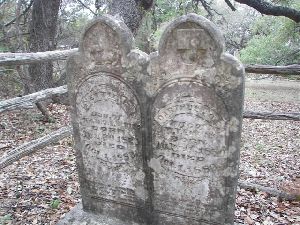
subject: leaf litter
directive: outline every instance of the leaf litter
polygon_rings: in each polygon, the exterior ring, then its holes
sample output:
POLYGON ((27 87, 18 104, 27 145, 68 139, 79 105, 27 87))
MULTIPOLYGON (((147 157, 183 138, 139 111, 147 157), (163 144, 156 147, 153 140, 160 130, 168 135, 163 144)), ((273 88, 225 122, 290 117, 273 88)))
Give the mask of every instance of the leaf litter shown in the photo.
MULTIPOLYGON (((0 224, 10 224, 23 225, 36 224, 53 225, 81 200, 73 146, 71 137, 42 149, 30 156, 25 157, 2 170, 0 174, 0 224)), ((244 119, 241 146, 240 180, 296 194, 300 194, 300 121, 280 121, 244 119)), ((4 156, 11 149, 31 140, 41 137, 69 124, 70 120, 68 109, 65 105, 49 104, 49 109, 54 121, 50 123, 41 120, 40 113, 35 109, 23 111, 15 111, 2 114, 0 124, 0 157, 4 156)), ((246 190, 239 187, 236 200, 235 222, 240 224, 263 225, 283 224, 300 225, 300 201, 286 201, 257 190, 246 190)), ((261 111, 300 112, 300 106, 294 103, 270 102, 251 101, 245 101, 245 110, 261 111)))

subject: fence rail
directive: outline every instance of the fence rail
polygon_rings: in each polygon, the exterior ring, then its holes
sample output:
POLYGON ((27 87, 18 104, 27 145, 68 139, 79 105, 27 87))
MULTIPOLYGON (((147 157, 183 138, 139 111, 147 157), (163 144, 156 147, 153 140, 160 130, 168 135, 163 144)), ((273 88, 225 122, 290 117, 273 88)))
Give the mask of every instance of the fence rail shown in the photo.
POLYGON ((10 151, 7 155, 0 158, 0 170, 8 166, 22 158, 31 154, 38 150, 58 141, 71 135, 72 135, 72 130, 71 126, 67 126, 59 129, 47 135, 42 137, 26 143, 10 151))
MULTIPOLYGON (((72 48, 74 49, 62 50, 48 51, 44 52, 28 53, 0 53, 0 66, 11 65, 18 65, 34 63, 46 61, 59 60, 65 60, 69 56, 74 53, 78 52, 78 48, 72 48)), ((300 75, 300 65, 298 64, 284 66, 262 65, 257 64, 253 65, 244 65, 246 73, 270 74, 283 75, 300 75)))
POLYGON ((300 113, 296 112, 260 112, 248 111, 244 111, 243 114, 243 118, 257 119, 274 120, 289 120, 300 121, 300 113))
POLYGON ((300 65, 296 64, 284 66, 279 66, 265 65, 261 65, 255 64, 257 65, 245 65, 245 71, 248 73, 267 74, 287 75, 300 75, 300 65))
MULTIPOLYGON (((53 96, 61 95, 66 93, 68 92, 67 87, 66 85, 55 88, 53 88, 47 89, 21 97, 17 97, 12 99, 5 100, 0 102, 0 113, 2 112, 14 110, 19 109, 26 109, 34 107, 34 103, 44 100, 53 96)), ((242 114, 244 118, 257 119, 280 120, 289 120, 300 121, 300 113, 294 112, 262 112, 246 111, 242 114)))
POLYGON ((34 107, 34 103, 50 98, 57 95, 61 95, 67 93, 67 85, 63 85, 65 86, 59 86, 61 87, 47 89, 37 92, 27 95, 6 100, 0 102, 0 113, 2 112, 9 111, 17 109, 26 109, 34 107))
POLYGON ((72 48, 74 49, 49 51, 32 53, 0 53, 0 66, 15 65, 19 65, 35 63, 46 61, 61 60, 65 60, 72 54, 76 53, 79 50, 76 48, 72 48))

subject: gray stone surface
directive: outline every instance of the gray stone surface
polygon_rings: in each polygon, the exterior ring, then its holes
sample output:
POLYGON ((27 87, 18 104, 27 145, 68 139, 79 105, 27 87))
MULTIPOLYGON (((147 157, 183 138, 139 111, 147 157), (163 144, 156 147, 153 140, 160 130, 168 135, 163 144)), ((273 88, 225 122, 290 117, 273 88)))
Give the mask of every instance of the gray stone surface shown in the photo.
MULTIPOLYGON (((89 25, 83 35, 79 53, 68 59, 67 70, 72 108, 75 146, 82 197, 83 210, 90 213, 77 213, 75 221, 83 221, 91 214, 93 218, 110 218, 123 224, 156 225, 180 225, 233 224, 235 196, 238 176, 239 152, 244 84, 243 77, 244 70, 241 64, 233 57, 224 53, 224 40, 214 25, 206 19, 195 14, 189 14, 173 21, 166 29, 161 38, 158 51, 149 55, 134 48, 132 35, 123 23, 108 16, 98 18, 89 25)), ((104 222, 100 219, 99 224, 119 224, 116 222, 104 222)))
MULTIPOLYGON (((139 225, 135 223, 126 223, 123 221, 116 219, 117 218, 108 217, 104 215, 96 215, 96 214, 83 211, 82 204, 78 204, 68 213, 66 214, 64 218, 57 223, 57 225, 139 225)), ((238 223, 234 223, 234 225, 243 225, 245 224, 238 223)))
POLYGON ((64 218, 57 223, 57 225, 137 225, 139 224, 129 222, 129 223, 120 220, 115 218, 99 214, 91 213, 83 211, 82 204, 78 204, 68 213, 66 214, 64 218))

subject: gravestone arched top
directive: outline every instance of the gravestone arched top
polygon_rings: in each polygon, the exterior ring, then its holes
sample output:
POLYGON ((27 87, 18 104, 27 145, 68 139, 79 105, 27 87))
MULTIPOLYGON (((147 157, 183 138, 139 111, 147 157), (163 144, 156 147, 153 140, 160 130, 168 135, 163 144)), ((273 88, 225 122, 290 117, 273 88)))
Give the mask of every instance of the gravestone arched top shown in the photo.
POLYGON ((126 56, 130 52, 134 45, 134 41, 133 36, 131 32, 127 26, 120 20, 114 17, 107 15, 96 18, 91 22, 90 22, 86 28, 81 38, 79 50, 81 54, 83 54, 91 60, 99 64, 121 64, 121 58, 126 56))
POLYGON ((214 61, 219 59, 224 50, 225 46, 224 39, 222 35, 215 25, 211 22, 205 18, 196 14, 192 13, 187 15, 179 17, 171 22, 164 31, 160 39, 158 52, 160 56, 168 56, 173 55, 181 57, 183 62, 187 64, 191 64, 196 63, 206 58, 212 57, 214 61))

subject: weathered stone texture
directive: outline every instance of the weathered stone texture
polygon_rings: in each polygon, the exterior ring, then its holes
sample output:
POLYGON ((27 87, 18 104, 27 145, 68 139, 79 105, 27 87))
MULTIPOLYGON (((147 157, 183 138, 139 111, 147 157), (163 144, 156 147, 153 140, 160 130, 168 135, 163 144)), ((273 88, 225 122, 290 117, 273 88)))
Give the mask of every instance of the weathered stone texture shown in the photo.
POLYGON ((153 156, 150 160, 149 166, 154 170, 153 178, 154 191, 153 200, 154 210, 158 211, 158 224, 206 224, 233 224, 235 193, 238 175, 239 139, 241 124, 241 116, 243 96, 243 67, 233 58, 223 53, 224 43, 223 39, 217 30, 208 20, 191 14, 174 20, 166 29, 161 39, 158 54, 153 54, 148 70, 154 83, 146 86, 149 95, 153 94, 155 98, 152 110, 153 126, 153 138, 152 142, 153 156))
POLYGON ((173 82, 163 89, 156 98, 153 109, 154 124, 153 125, 153 147, 154 155, 150 162, 150 165, 154 171, 154 188, 155 192, 154 199, 154 208, 162 213, 171 214, 178 216, 194 218, 199 219, 204 218, 210 221, 211 217, 215 217, 214 221, 218 221, 223 223, 224 217, 220 212, 227 203, 223 201, 226 199, 225 181, 223 177, 223 169, 227 167, 226 132, 226 123, 228 116, 224 104, 213 90, 195 81, 186 80, 173 82))
MULTIPOLYGON (((83 209, 102 218, 115 218, 127 224, 164 225, 180 225, 233 224, 235 196, 238 176, 239 152, 243 97, 243 67, 235 58, 224 53, 224 40, 214 25, 204 18, 190 13, 173 21, 166 29, 161 38, 158 52, 149 55, 134 48, 132 35, 123 23, 110 17, 101 17, 90 24, 83 35, 79 54, 73 56, 68 62, 69 87, 73 107, 72 112, 76 152, 83 203, 83 209)), ((99 224, 118 224, 100 220, 99 224)), ((82 218, 88 214, 83 213, 82 218)))
POLYGON ((121 219, 139 221, 138 215, 144 206, 147 195, 147 190, 144 183, 145 177, 143 166, 140 106, 135 91, 120 77, 124 70, 122 63, 131 49, 132 39, 131 34, 121 22, 115 23, 111 17, 103 17, 90 24, 83 36, 79 53, 69 60, 68 65, 69 85, 73 106, 72 114, 73 118, 75 143, 83 204, 84 209, 96 213, 101 213, 112 216, 118 214, 121 219))

